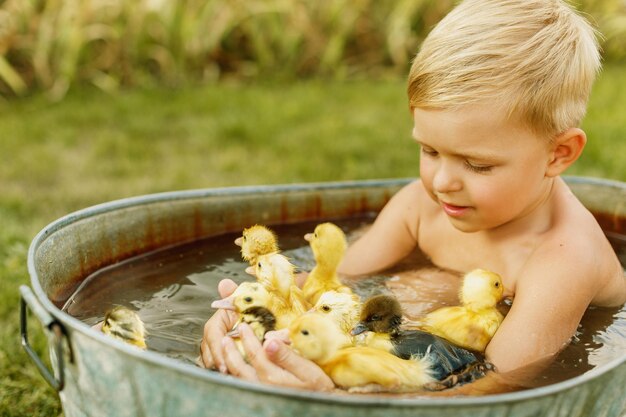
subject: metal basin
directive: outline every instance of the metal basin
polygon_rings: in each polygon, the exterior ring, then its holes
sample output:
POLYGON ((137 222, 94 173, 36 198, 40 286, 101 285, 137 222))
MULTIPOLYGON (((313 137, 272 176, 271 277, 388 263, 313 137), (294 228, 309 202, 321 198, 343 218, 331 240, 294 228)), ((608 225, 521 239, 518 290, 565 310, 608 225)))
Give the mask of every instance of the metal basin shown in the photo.
MULTIPOLYGON (((626 415, 626 351, 618 358, 572 379, 551 385, 519 392, 478 397, 430 398, 400 398, 341 395, 302 391, 247 382, 198 368, 150 351, 144 352, 107 337, 60 310, 61 305, 90 273, 132 256, 166 246, 239 230, 254 223, 279 224, 321 219, 346 217, 379 211, 394 193, 410 180, 371 181, 212 189, 156 194, 106 203, 73 213, 50 224, 34 238, 27 256, 32 288, 22 285, 22 343, 46 379, 58 390, 66 416, 247 416, 429 416, 436 417, 457 415, 504 416, 619 416, 626 415), (28 345, 26 326, 30 309, 48 331, 52 371, 47 369, 28 345)), ((626 239, 626 183, 575 177, 566 180, 580 199, 597 217, 606 233, 618 239, 626 239)))

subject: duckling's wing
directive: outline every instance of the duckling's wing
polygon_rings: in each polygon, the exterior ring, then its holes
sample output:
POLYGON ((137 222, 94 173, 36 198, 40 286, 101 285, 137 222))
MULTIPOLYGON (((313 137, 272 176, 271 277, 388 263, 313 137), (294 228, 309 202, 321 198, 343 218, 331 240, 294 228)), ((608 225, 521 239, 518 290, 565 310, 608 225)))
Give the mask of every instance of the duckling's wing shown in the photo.
POLYGON ((408 358, 414 355, 424 356, 426 354, 430 355, 433 365, 433 378, 441 380, 452 374, 480 361, 475 354, 463 348, 459 347, 440 337, 418 330, 406 330, 398 334, 394 339, 394 346, 396 355, 402 358, 408 358))
POLYGON ((480 314, 462 307, 446 307, 432 312, 427 315, 425 320, 426 324, 425 329, 459 346, 476 351, 483 352, 492 335, 486 327, 484 318, 480 314))

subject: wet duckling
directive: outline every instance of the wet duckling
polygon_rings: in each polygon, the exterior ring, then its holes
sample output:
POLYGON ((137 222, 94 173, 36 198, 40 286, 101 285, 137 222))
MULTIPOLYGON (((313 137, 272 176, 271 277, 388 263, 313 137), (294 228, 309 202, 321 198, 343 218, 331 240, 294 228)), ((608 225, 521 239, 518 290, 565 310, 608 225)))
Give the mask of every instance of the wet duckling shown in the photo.
POLYGON ((101 329, 102 333, 123 341, 143 349, 147 348, 145 341, 146 333, 145 327, 143 322, 137 313, 130 309, 122 306, 118 306, 106 312, 104 320, 101 329))
POLYGON ((360 297, 355 294, 342 293, 335 291, 327 291, 320 296, 317 302, 311 309, 317 313, 329 315, 339 326, 344 333, 349 334, 358 321, 361 313, 361 306, 360 297))
POLYGON ((290 308, 284 299, 275 294, 268 291, 261 283, 247 281, 240 284, 234 292, 230 296, 223 299, 212 301, 211 308, 220 308, 235 311, 241 315, 245 311, 253 307, 263 307, 270 311, 275 317, 276 321, 275 327, 278 329, 286 328, 301 313, 294 313, 290 308))
POLYGON ((497 310, 497 304, 502 300, 504 291, 501 277, 496 273, 481 269, 475 269, 464 276, 460 294, 461 306, 444 307, 427 314, 420 322, 420 328, 444 338, 459 346, 479 352, 483 352, 505 317, 497 310))
POLYGON ((316 226, 314 232, 305 234, 305 240, 308 241, 313 252, 316 264, 308 276, 303 287, 303 292, 306 299, 312 304, 316 303, 322 293, 333 290, 340 292, 351 293, 350 288, 342 284, 337 274, 337 269, 344 255, 347 248, 347 244, 345 235, 339 227, 332 223, 324 223, 316 226))
POLYGON ((251 227, 244 229, 241 237, 240 237, 235 240, 235 244, 241 247, 241 254, 243 259, 253 265, 257 262, 257 258, 261 255, 278 252, 279 249, 276 236, 272 230, 262 225, 255 225, 251 227))
POLYGON ((276 329, 276 319, 273 313, 265 307, 255 306, 256 307, 251 307, 241 312, 239 321, 235 325, 231 331, 226 334, 229 336, 235 338, 235 343, 242 356, 246 358, 245 350, 242 342, 239 338, 239 332, 238 327, 240 323, 244 323, 248 324, 259 341, 263 342, 266 333, 276 329))
POLYGON ((434 378, 441 381, 453 374, 459 372, 470 372, 462 378, 455 378, 455 382, 464 382, 484 376, 484 369, 478 367, 481 363, 474 353, 452 344, 443 338, 418 330, 404 330, 400 328, 403 312, 400 304, 395 297, 388 295, 378 295, 369 298, 364 302, 359 322, 350 333, 354 336, 360 335, 366 332, 364 340, 357 342, 375 348, 385 350, 405 360, 415 355, 423 356, 430 353, 433 364, 432 370, 434 378))
POLYGON ((270 253, 272 254, 262 255, 257 258, 257 263, 252 267, 250 267, 246 270, 256 276, 258 282, 264 285, 268 291, 273 291, 285 300, 290 308, 297 314, 302 314, 311 308, 311 304, 305 300, 302 290, 296 285, 294 276, 295 266, 284 255, 276 253, 270 253))
POLYGON ((302 356, 318 364, 337 386, 347 389, 352 392, 380 392, 384 391, 397 392, 415 391, 434 381, 430 371, 431 365, 429 356, 407 360, 401 359, 385 351, 364 346, 351 346, 351 340, 329 316, 313 313, 301 316, 292 323, 289 328, 289 335, 293 348, 302 356))

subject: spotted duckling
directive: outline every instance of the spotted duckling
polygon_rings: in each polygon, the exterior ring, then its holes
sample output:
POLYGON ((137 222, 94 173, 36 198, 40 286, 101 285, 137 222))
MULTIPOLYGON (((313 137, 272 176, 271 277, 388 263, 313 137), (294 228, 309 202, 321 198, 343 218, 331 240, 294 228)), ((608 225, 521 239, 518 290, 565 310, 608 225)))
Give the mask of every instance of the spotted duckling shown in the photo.
POLYGON ((146 332, 145 327, 143 322, 137 313, 130 309, 122 306, 118 306, 106 312, 104 320, 101 328, 101 332, 112 337, 143 349, 148 348, 145 342, 146 332))
POLYGON ((259 341, 263 342, 267 332, 272 331, 276 329, 276 319, 273 313, 265 307, 255 306, 256 307, 251 307, 241 312, 239 321, 235 325, 232 330, 227 333, 227 335, 235 339, 235 343, 242 356, 246 358, 245 350, 242 342, 239 337, 239 331, 238 326, 242 323, 248 324, 259 341))
POLYGON ((415 355, 422 356, 429 354, 432 360, 432 376, 439 381, 445 381, 445 386, 439 387, 432 385, 428 389, 439 389, 448 387, 460 382, 467 382, 482 377, 486 371, 492 369, 491 364, 486 364, 473 353, 465 349, 454 345, 443 338, 418 330, 401 330, 403 312, 400 304, 396 298, 390 295, 379 295, 368 298, 364 303, 359 321, 351 332, 353 336, 365 335, 358 343, 387 351, 403 359, 407 359, 415 355))

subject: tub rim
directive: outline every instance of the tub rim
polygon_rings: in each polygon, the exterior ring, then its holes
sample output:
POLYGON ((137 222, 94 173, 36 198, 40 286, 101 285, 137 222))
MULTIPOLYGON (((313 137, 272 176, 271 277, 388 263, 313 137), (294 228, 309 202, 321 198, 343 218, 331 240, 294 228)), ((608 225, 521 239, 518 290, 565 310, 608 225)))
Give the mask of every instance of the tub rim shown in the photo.
MULTIPOLYGON (((39 247, 51 234, 75 222, 116 210, 161 202, 202 198, 212 196, 256 194, 262 192, 290 192, 374 187, 379 186, 402 186, 419 178, 401 178, 397 179, 382 179, 241 186, 195 189, 163 192, 130 197, 102 203, 72 212, 48 224, 33 239, 28 249, 27 265, 32 288, 39 302, 62 326, 66 326, 86 337, 111 346, 141 361, 173 369, 179 372, 216 383, 243 390, 307 401, 317 401, 345 405, 361 405, 395 407, 434 407, 438 406, 459 407, 477 405, 481 406, 493 404, 512 403, 548 396, 577 387, 614 369, 626 362, 626 352, 621 356, 570 379, 549 385, 512 392, 479 396, 434 397, 420 396, 408 398, 386 397, 367 395, 338 395, 331 393, 297 389, 247 381, 194 366, 152 351, 143 351, 98 332, 85 323, 64 312, 53 304, 43 290, 35 266, 35 255, 39 247)), ((568 184, 588 184, 614 188, 626 191, 626 183, 616 180, 579 176, 562 176, 568 184)))

